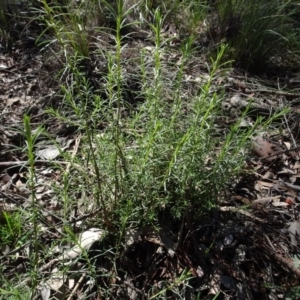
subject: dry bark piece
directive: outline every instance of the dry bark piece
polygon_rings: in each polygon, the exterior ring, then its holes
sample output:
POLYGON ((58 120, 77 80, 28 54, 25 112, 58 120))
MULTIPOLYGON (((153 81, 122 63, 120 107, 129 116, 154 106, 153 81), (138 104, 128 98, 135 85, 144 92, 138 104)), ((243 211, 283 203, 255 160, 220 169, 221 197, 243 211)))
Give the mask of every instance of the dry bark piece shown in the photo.
POLYGON ((280 147, 265 140, 264 140, 262 136, 257 136, 252 143, 252 145, 254 153, 267 161, 272 161, 278 158, 279 154, 283 152, 284 150, 280 147), (278 155, 275 154, 279 153, 278 154, 278 155))

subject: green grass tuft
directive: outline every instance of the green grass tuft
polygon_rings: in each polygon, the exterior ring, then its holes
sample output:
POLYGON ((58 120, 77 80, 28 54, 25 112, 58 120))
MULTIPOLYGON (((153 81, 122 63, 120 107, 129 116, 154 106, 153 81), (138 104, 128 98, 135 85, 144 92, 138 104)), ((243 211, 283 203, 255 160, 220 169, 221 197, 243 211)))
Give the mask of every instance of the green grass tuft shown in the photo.
POLYGON ((276 64, 280 67, 280 59, 284 58, 288 53, 292 53, 299 49, 299 43, 296 38, 299 37, 299 20, 296 19, 296 15, 299 15, 300 8, 295 1, 280 1, 274 0, 270 1, 256 0, 244 1, 246 0, 230 0, 226 1, 219 1, 217 5, 221 38, 225 38, 228 45, 228 57, 236 61, 238 65, 248 69, 262 70, 267 67, 276 64))

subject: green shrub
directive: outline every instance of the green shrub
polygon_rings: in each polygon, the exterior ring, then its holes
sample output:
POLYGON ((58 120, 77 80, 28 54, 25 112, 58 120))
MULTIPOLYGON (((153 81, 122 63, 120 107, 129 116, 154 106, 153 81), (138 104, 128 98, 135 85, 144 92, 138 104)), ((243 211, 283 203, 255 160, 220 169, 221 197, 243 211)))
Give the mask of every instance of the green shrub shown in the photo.
MULTIPOLYGON (((107 65, 107 72, 103 75, 101 91, 96 91, 91 88, 89 80, 81 70, 78 63, 83 57, 75 42, 77 35, 71 35, 65 26, 60 21, 55 23, 56 17, 45 5, 49 21, 65 50, 71 47, 71 51, 65 51, 66 66, 72 74, 72 82, 61 82, 63 101, 62 109, 49 111, 59 120, 77 128, 85 133, 82 144, 82 151, 78 157, 78 162, 85 161, 93 171, 94 176, 88 178, 85 173, 69 179, 63 195, 69 195, 69 189, 75 190, 80 184, 76 178, 85 178, 80 182, 85 182, 84 188, 96 205, 103 207, 103 220, 109 219, 118 226, 130 227, 132 223, 141 225, 157 223, 160 212, 166 212, 176 219, 181 217, 188 206, 200 211, 214 206, 221 190, 229 179, 238 174, 242 170, 247 140, 262 121, 260 117, 251 129, 240 130, 240 119, 225 135, 215 132, 215 123, 221 112, 222 93, 213 92, 213 83, 223 66, 221 62, 226 47, 222 47, 211 64, 211 70, 207 78, 197 86, 190 97, 185 96, 186 91, 183 86, 184 70, 196 51, 193 47, 194 38, 187 39, 182 44, 181 51, 182 59, 170 76, 168 70, 170 64, 161 58, 169 53, 161 34, 164 25, 165 17, 158 7, 153 13, 153 20, 150 24, 154 46, 150 53, 145 47, 134 54, 139 64, 132 75, 124 67, 128 62, 124 61, 122 56, 124 36, 120 33, 124 25, 122 17, 130 11, 124 11, 120 0, 115 21, 115 43, 113 49, 98 49, 107 65), (126 77, 134 77, 139 87, 132 96, 137 95, 142 101, 133 109, 124 98, 126 77), (101 132, 97 130, 99 123, 107 124, 101 132)), ((69 20, 75 23, 72 26, 77 22, 75 17, 69 20)))

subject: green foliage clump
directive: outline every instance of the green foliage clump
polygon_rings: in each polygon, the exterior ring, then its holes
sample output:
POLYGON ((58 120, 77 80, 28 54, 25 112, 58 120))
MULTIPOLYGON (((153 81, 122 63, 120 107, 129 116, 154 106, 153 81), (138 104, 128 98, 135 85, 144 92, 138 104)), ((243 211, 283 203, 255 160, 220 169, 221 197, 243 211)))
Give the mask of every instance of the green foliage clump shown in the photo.
POLYGON ((19 245, 20 240, 23 229, 20 213, 14 212, 16 213, 11 213, 3 212, 2 217, 0 220, 0 245, 14 246, 19 245))
MULTIPOLYGON (((216 57, 212 59, 210 72, 205 80, 201 82, 189 99, 186 98, 183 84, 186 65, 197 51, 194 47, 194 36, 182 41, 180 62, 172 76, 167 75, 168 66, 162 57, 169 54, 162 33, 166 18, 159 7, 152 12, 152 22, 148 21, 154 47, 150 50, 142 47, 135 55, 140 62, 138 68, 130 75, 125 68, 122 54, 124 42, 130 35, 124 35, 121 30, 129 25, 123 20, 133 8, 126 10, 123 1, 118 1, 117 7, 110 9, 115 13, 114 49, 96 49, 102 54, 107 66, 106 73, 102 74, 104 83, 98 91, 91 88, 91 83, 79 66, 78 62, 87 56, 76 43, 77 35, 70 34, 68 28, 75 27, 78 21, 74 16, 68 20, 74 23, 66 26, 58 18, 45 2, 45 15, 58 40, 64 49, 71 49, 65 52, 66 65, 63 72, 72 74, 72 82, 61 82, 63 101, 63 109, 50 111, 57 119, 77 128, 85 133, 81 156, 92 167, 95 177, 87 178, 85 174, 81 174, 91 197, 103 210, 103 218, 118 226, 129 227, 134 223, 140 226, 147 224, 157 224, 159 216, 162 212, 170 215, 174 220, 182 217, 186 209, 192 207, 200 212, 215 205, 221 190, 229 179, 237 175, 243 167, 244 158, 247 141, 259 125, 266 124, 260 117, 250 130, 240 130, 241 119, 225 134, 215 133, 215 123, 221 112, 222 93, 214 93, 214 81, 225 65, 221 63, 226 47, 222 46, 216 57), (139 87, 132 97, 137 94, 142 101, 133 109, 124 97, 126 93, 125 76, 134 76, 139 87), (100 134, 97 128, 98 121, 106 124, 100 134), (123 116, 124 111, 127 117, 123 116)), ((78 181, 69 179, 67 189, 78 186, 78 181)), ((102 28, 99 32, 103 34, 106 29, 102 28)))
POLYGON ((270 1, 258 0, 228 0, 226 1, 219 1, 217 5, 217 11, 219 19, 219 25, 221 32, 221 38, 225 38, 226 42, 229 45, 227 54, 229 58, 233 59, 242 67, 260 71, 266 67, 275 65, 280 67, 286 60, 286 56, 290 56, 299 49, 299 44, 298 40, 299 34, 299 20, 296 16, 300 14, 300 8, 296 1, 282 1, 274 0, 270 1))

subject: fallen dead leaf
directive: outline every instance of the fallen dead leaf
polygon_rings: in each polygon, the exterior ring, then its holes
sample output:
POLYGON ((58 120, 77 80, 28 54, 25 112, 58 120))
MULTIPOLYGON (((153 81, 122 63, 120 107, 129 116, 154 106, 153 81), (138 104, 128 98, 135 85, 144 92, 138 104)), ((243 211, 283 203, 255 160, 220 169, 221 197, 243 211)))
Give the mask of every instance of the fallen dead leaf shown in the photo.
POLYGON ((291 242, 293 246, 297 246, 298 242, 297 244, 296 236, 300 236, 300 222, 298 221, 294 221, 290 226, 288 229, 289 234, 291 239, 291 242))
POLYGON ((276 155, 278 153, 282 152, 283 150, 282 148, 269 142, 265 140, 264 140, 262 136, 258 136, 253 140, 252 144, 253 150, 255 154, 264 159, 267 161, 272 161, 280 157, 280 154, 276 155), (267 157, 270 156, 272 157, 267 157))
POLYGON ((80 255, 83 251, 83 250, 87 250, 91 247, 93 243, 100 240, 104 235, 104 231, 100 229, 95 228, 91 228, 80 235, 78 240, 78 244, 73 247, 68 251, 60 256, 58 259, 61 260, 69 259, 73 259, 80 255))
POLYGON ((54 145, 49 145, 47 148, 40 150, 37 151, 37 155, 43 159, 48 160, 52 160, 56 158, 60 153, 59 149, 54 145))
POLYGON ((14 97, 12 98, 8 98, 6 101, 7 106, 11 106, 15 103, 19 102, 20 100, 20 98, 18 97, 14 97))

